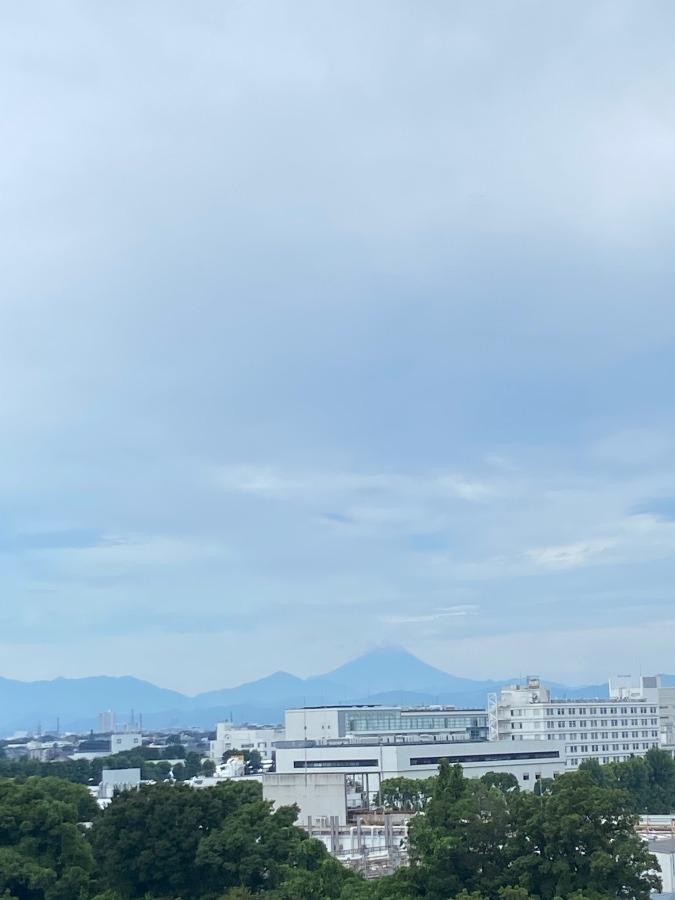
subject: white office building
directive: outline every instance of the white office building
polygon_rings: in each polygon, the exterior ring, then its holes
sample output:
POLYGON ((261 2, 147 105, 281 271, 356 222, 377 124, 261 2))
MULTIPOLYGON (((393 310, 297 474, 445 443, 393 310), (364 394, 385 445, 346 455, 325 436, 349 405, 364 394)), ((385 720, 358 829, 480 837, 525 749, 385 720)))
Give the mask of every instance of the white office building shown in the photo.
POLYGON ((552 700, 548 689, 542 687, 538 678, 530 676, 524 685, 516 684, 502 690, 499 695, 490 695, 488 707, 490 739, 494 741, 529 742, 537 741, 561 748, 565 769, 574 770, 586 759, 596 759, 601 763, 623 761, 633 756, 643 756, 650 748, 660 745, 658 678, 622 676, 610 680, 610 699, 566 700, 552 700))
POLYGON ((551 778, 565 770, 564 746, 560 745, 543 745, 537 741, 519 742, 517 747, 509 740, 494 742, 439 742, 357 743, 345 741, 328 744, 318 744, 312 741, 289 741, 278 744, 276 752, 276 770, 277 774, 332 773, 349 775, 352 780, 361 784, 364 792, 370 796, 377 791, 382 780, 399 776, 426 778, 437 774, 441 759, 461 765, 467 777, 479 777, 489 772, 504 772, 514 774, 522 789, 532 789, 539 778, 551 778))
POLYGON ((319 744, 335 741, 396 743, 425 740, 448 741, 452 740, 473 741, 488 740, 488 717, 485 709, 464 709, 447 706, 433 706, 410 708, 394 706, 366 705, 305 707, 287 710, 285 716, 285 740, 290 741, 312 741, 319 744))
POLYGON ((285 732, 283 726, 264 726, 250 725, 236 726, 231 722, 221 722, 216 725, 216 739, 210 742, 209 749, 209 756, 220 763, 225 752, 231 750, 257 750, 263 759, 271 759, 277 742, 284 740, 285 732))

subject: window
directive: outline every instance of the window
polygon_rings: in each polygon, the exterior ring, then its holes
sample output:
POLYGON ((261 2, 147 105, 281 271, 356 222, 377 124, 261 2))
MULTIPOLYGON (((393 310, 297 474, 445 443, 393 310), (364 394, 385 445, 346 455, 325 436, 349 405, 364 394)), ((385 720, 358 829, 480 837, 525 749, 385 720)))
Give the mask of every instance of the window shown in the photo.
POLYGON ((582 707, 580 707, 579 710, 579 714, 581 715, 585 715, 586 713, 586 709, 582 707))
POLYGON ((628 724, 628 720, 626 719, 621 719, 621 725, 623 726, 627 726, 628 724))
POLYGON ((581 749, 580 747, 582 753, 587 753, 588 751, 588 745, 581 745, 581 749))
POLYGON ((589 713, 590 711, 590 715, 597 715, 597 708, 590 708, 589 713))
POLYGON ((638 711, 637 707, 630 707, 630 710, 631 714, 636 714, 638 711))
POLYGON ((601 707, 600 710, 600 715, 607 715, 608 710, 607 707, 601 707))
POLYGON ((575 745, 569 747, 569 752, 572 753, 577 753, 577 746, 575 745))
POLYGON ((611 727, 617 727, 618 725, 618 720, 616 719, 612 719, 611 722, 611 727))
POLYGON ((598 727, 598 723, 597 719, 595 720, 591 720, 590 725, 592 727, 598 727))
POLYGON ((598 752, 599 748, 600 747, 596 744, 592 745, 591 746, 591 752, 598 752))
POLYGON ((579 726, 582 728, 588 727, 587 726, 587 721, 585 720, 583 720, 579 722, 579 726))
POLYGON ((620 713, 623 715, 627 714, 628 710, 627 707, 621 707, 620 709, 620 713))
POLYGON ((310 768, 327 768, 332 767, 355 768, 365 768, 376 767, 378 763, 377 759, 365 759, 361 760, 347 759, 337 760, 294 760, 293 765, 295 769, 310 768))
POLYGON ((623 738, 627 738, 629 737, 629 733, 626 731, 622 731, 621 733, 621 737, 623 738))
POLYGON ((619 745, 618 743, 614 743, 613 745, 612 743, 612 750, 614 751, 618 751, 619 749, 619 745))
POLYGON ((524 773, 523 776, 523 781, 529 781, 530 777, 529 773, 524 773))
POLYGON ((622 749, 623 751, 627 751, 630 749, 630 745, 628 743, 624 743, 623 745, 622 743, 622 749))
POLYGON ((577 726, 577 724, 575 720, 570 720, 569 725, 570 728, 576 728, 577 726))

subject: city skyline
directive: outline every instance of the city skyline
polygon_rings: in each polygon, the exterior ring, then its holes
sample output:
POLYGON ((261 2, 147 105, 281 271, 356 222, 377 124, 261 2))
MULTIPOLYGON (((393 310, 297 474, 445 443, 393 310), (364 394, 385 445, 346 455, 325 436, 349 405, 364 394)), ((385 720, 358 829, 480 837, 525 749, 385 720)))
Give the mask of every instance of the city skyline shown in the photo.
POLYGON ((306 678, 378 646, 403 646, 437 668, 470 678, 508 678, 514 667, 573 685, 603 680, 610 672, 673 672, 675 505, 672 260, 675 170, 670 32, 675 10, 665 2, 649 17, 640 3, 575 3, 558 8, 512 1, 479 8, 467 3, 337 3, 138 4, 120 10, 73 2, 8 6, 2 13, 0 103, 7 137, 0 149, 3 243, 0 285, 0 676, 21 679, 130 674, 188 694, 255 679, 282 669, 306 678))

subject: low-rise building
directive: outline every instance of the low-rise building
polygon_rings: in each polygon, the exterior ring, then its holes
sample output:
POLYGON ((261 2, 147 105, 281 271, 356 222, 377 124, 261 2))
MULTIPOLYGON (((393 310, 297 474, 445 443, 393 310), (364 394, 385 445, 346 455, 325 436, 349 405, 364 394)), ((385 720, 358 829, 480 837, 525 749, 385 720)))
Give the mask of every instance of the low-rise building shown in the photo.
POLYGON ((104 769, 102 771, 101 781, 98 787, 98 799, 112 799, 115 793, 124 790, 136 790, 140 787, 141 781, 141 768, 113 769, 104 769))
POLYGON ((305 707, 287 710, 285 716, 285 739, 289 741, 308 740, 323 743, 338 740, 390 742, 395 743, 405 740, 487 740, 489 731, 487 711, 483 709, 463 709, 450 706, 407 707, 372 705, 346 705, 305 707))
POLYGON ((142 747, 142 733, 123 732, 106 735, 96 735, 92 734, 87 738, 79 742, 75 750, 70 754, 70 758, 91 760, 142 747))
POLYGON ((237 726, 230 722, 221 722, 216 725, 216 739, 209 744, 209 757, 220 762, 226 752, 234 749, 243 750, 257 750, 263 759, 271 759, 277 742, 284 740, 285 732, 284 727, 279 725, 273 726, 243 725, 237 726))
POLYGON ((382 780, 399 776, 426 778, 436 774, 441 760, 461 765, 467 777, 479 777, 489 772, 504 772, 514 774, 522 790, 533 789, 539 778, 552 778, 565 770, 564 746, 560 745, 543 746, 538 741, 522 741, 516 746, 509 740, 489 742, 440 742, 356 743, 348 741, 320 744, 310 741, 289 741, 276 745, 276 774, 297 774, 317 772, 350 775, 353 780, 361 784, 365 794, 371 798, 378 790, 382 780))

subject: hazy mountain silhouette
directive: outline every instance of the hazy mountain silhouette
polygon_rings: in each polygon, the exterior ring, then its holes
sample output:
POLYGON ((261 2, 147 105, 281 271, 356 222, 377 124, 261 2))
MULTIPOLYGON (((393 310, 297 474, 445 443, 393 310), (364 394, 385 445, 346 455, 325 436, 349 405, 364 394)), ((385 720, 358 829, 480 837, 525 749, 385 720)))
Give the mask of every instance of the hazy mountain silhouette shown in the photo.
MULTIPOLYGON (((0 732, 6 734, 19 729, 53 731, 59 716, 62 730, 72 729, 85 730, 96 726, 98 713, 110 709, 117 712, 120 725, 128 722, 133 708, 137 719, 142 714, 145 728, 193 725, 207 729, 225 719, 263 723, 283 721, 284 708, 305 705, 360 703, 378 703, 388 705, 439 704, 485 708, 488 693, 519 680, 511 677, 500 681, 463 678, 429 665, 404 649, 384 648, 370 651, 324 674, 304 679, 282 671, 239 686, 205 692, 193 697, 159 687, 131 676, 117 678, 104 676, 75 679, 60 678, 50 681, 25 682, 0 678, 0 732)), ((608 684, 600 684, 577 687, 548 683, 554 697, 577 699, 583 697, 599 698, 608 697, 608 684)), ((675 686, 675 675, 662 677, 665 685, 675 686)))

